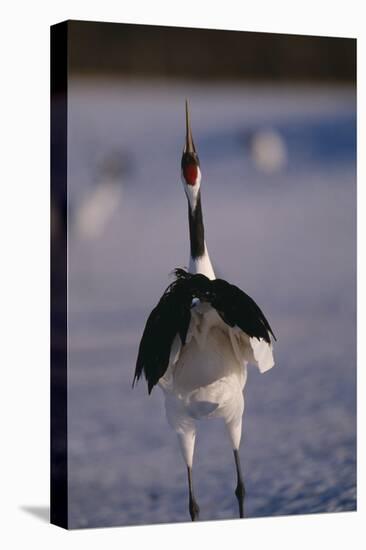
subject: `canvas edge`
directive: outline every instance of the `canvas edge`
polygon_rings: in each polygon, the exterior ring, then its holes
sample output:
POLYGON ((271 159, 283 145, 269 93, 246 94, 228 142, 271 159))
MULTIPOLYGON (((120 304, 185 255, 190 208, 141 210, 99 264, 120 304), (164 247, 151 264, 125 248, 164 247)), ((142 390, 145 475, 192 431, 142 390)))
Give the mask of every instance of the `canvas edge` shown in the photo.
POLYGON ((51 111, 50 115, 51 159, 50 189, 51 231, 50 239, 51 245, 51 269, 50 292, 51 296, 50 335, 50 362, 51 366, 50 381, 51 406, 50 441, 50 523, 68 529, 68 459, 67 428, 67 268, 67 107, 68 59, 68 22, 62 22, 50 27, 50 33, 50 97, 51 111))

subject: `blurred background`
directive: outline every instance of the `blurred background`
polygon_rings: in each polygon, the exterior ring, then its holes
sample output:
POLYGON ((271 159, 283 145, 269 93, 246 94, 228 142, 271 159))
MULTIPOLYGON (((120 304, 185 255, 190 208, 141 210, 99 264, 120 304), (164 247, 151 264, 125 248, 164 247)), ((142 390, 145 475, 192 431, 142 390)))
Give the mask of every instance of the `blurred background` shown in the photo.
MULTIPOLYGON (((262 306, 278 338, 275 348, 276 367, 264 375, 249 367, 241 454, 247 491, 246 510, 249 517, 344 511, 356 509, 356 40, 350 39, 81 22, 68 22, 69 87, 68 92, 68 209, 69 449, 69 526, 87 527, 188 521, 186 474, 175 437, 166 423, 161 391, 157 387, 149 398, 143 380, 134 391, 131 387, 138 345, 147 317, 171 279, 171 269, 188 264, 189 246, 186 201, 180 180, 180 160, 185 136, 184 99, 189 99, 194 140, 200 156, 203 178, 201 187, 207 242, 217 275, 240 286, 262 306)), ((237 514, 234 492, 236 480, 231 448, 222 423, 212 421, 200 424, 193 472, 202 520, 234 518, 237 514)), ((53 234, 62 233, 63 196, 55 205, 53 234)))

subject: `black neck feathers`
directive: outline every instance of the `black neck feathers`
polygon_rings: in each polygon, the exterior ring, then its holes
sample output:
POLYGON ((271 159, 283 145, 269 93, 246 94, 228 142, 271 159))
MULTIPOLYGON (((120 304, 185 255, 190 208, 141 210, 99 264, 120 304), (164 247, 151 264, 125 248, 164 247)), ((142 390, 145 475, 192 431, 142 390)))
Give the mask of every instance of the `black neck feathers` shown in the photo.
POLYGON ((200 257, 204 255, 204 230, 202 210, 201 203, 201 195, 199 190, 195 207, 193 211, 189 202, 188 204, 189 220, 190 242, 190 247, 191 257, 194 259, 200 257))

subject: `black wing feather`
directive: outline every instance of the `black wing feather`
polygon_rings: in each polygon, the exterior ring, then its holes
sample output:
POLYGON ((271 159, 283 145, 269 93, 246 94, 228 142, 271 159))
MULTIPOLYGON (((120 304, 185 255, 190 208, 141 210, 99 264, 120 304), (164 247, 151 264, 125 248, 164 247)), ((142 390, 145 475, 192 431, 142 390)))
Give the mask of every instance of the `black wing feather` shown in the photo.
POLYGON ((176 279, 167 289, 157 305, 152 311, 147 321, 140 344, 133 383, 139 380, 143 372, 148 384, 148 391, 150 394, 153 387, 164 374, 168 366, 171 348, 175 336, 179 333, 183 346, 185 343, 187 333, 191 317, 190 311, 191 299, 186 279, 176 279))
POLYGON ((165 373, 168 367, 172 343, 178 333, 184 347, 191 318, 192 299, 197 298, 202 301, 210 303, 217 311, 225 323, 232 327, 237 326, 250 337, 262 338, 270 344, 270 334, 276 340, 273 332, 265 316, 253 299, 237 287, 221 279, 210 280, 202 274, 193 275, 182 269, 175 269, 176 279, 166 290, 159 302, 148 317, 139 348, 133 384, 144 374, 147 381, 149 394, 158 381, 165 373))
POLYGON ((210 285, 211 291, 209 300, 211 304, 217 311, 223 320, 230 326, 237 326, 250 337, 262 338, 268 343, 270 343, 270 333, 276 341, 276 338, 266 318, 260 308, 252 298, 236 286, 220 279, 212 280, 210 285))

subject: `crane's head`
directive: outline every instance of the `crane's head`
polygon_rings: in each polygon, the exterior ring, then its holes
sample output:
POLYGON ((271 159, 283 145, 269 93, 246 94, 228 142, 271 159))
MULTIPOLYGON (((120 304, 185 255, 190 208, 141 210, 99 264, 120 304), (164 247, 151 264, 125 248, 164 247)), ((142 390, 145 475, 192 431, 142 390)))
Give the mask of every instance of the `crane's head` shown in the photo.
POLYGON ((182 174, 182 179, 185 191, 190 202, 197 197, 201 180, 201 175, 199 158, 196 151, 195 146, 193 141, 189 115, 188 104, 186 99, 186 138, 181 163, 182 174))

